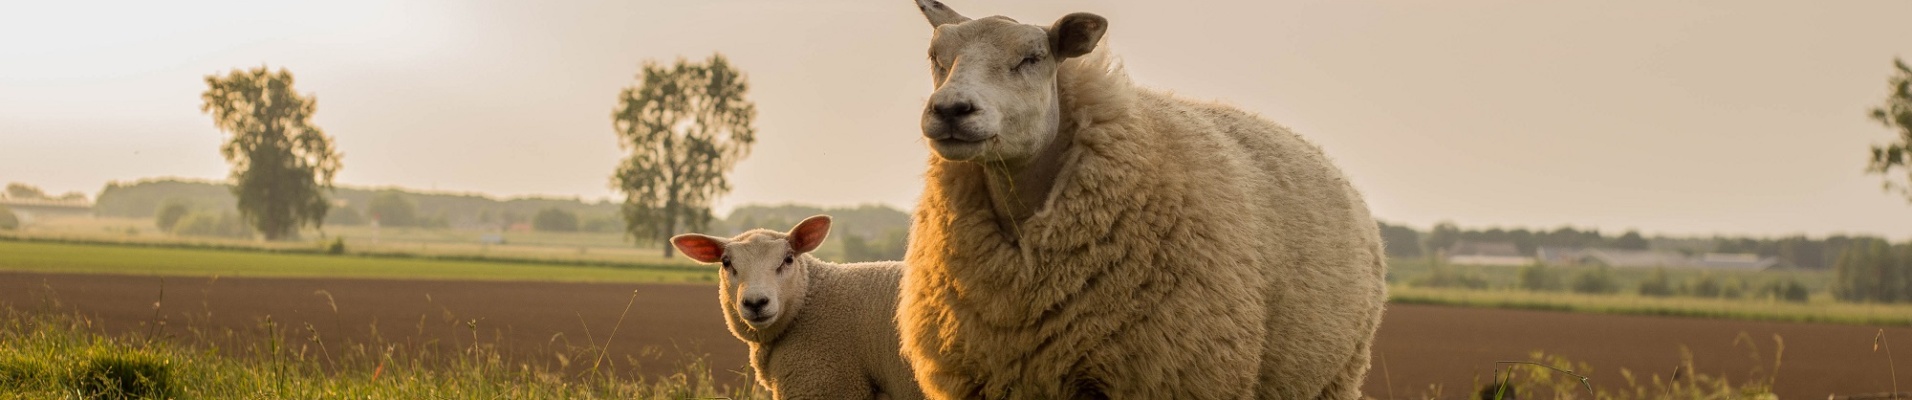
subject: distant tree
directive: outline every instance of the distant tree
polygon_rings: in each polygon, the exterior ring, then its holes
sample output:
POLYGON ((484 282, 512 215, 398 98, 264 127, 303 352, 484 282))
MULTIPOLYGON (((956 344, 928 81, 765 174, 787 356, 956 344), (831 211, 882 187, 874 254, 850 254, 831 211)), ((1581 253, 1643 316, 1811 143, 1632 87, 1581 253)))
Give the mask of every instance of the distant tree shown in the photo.
POLYGON ((1455 223, 1445 221, 1436 224, 1427 235, 1424 235, 1423 240, 1424 249, 1431 254, 1439 254, 1445 251, 1460 241, 1462 232, 1455 223))
POLYGON ((211 115, 217 127, 230 135, 220 149, 232 167, 233 190, 240 216, 269 240, 295 239, 299 226, 319 227, 330 206, 325 192, 331 189, 334 176, 341 167, 340 154, 333 148, 332 139, 310 121, 316 109, 316 101, 312 96, 295 93, 293 75, 283 68, 274 73, 263 66, 247 70, 234 70, 224 76, 212 75, 204 77, 208 88, 202 95, 202 111, 211 115))
POLYGON ((555 207, 550 207, 542 210, 536 214, 533 220, 533 228, 539 231, 566 232, 576 232, 579 228, 579 219, 574 213, 555 207))
POLYGON ((172 231, 179 221, 190 213, 190 206, 181 200, 171 200, 161 207, 156 214, 155 221, 156 227, 163 231, 169 232, 172 231))
POLYGON ((1399 225, 1393 225, 1383 222, 1377 222, 1381 236, 1386 248, 1386 252, 1389 257, 1418 257, 1423 254, 1419 232, 1410 227, 1399 225))
POLYGON ((1871 147, 1870 157, 1866 173, 1877 174, 1885 177, 1884 188, 1889 191, 1895 191, 1912 201, 1912 69, 1902 59, 1894 58, 1895 73, 1887 79, 1888 94, 1882 105, 1871 110, 1870 117, 1895 132, 1897 141, 1871 147), (1895 169, 1905 172, 1904 180, 1893 177, 1895 169))
MULTIPOLYGON (((691 63, 680 59, 671 67, 648 61, 642 66, 641 83, 621 90, 611 119, 621 147, 630 152, 617 168, 612 180, 613 187, 625 195, 622 207, 628 234, 637 240, 666 240, 682 227, 702 231, 712 221, 711 203, 732 189, 725 175, 749 150, 755 139, 756 108, 746 97, 748 86, 744 77, 722 55, 713 55, 704 63, 691 63)), ((672 246, 663 244, 664 257, 672 257, 672 246)))
POLYGON ((345 206, 334 208, 328 212, 323 224, 330 226, 349 226, 362 225, 366 223, 366 217, 354 208, 349 206, 345 206))
POLYGON ((1835 299, 1850 302, 1893 302, 1912 301, 1912 244, 1895 246, 1883 240, 1873 239, 1853 242, 1843 252, 1834 268, 1834 278, 1831 291, 1835 299))
POLYGON ((72 191, 63 194, 56 198, 56 200, 69 201, 86 201, 86 194, 82 192, 72 191))
POLYGON ((371 220, 378 222, 381 226, 398 227, 404 227, 415 226, 419 224, 416 204, 405 194, 395 191, 384 191, 374 196, 367 205, 371 220))
POLYGON ((1629 230, 1622 235, 1614 239, 1612 245, 1614 248, 1631 250, 1647 250, 1649 246, 1649 242, 1637 231, 1633 230, 1629 230))
POLYGON ((11 209, 4 205, 0 205, 0 230, 13 230, 18 229, 20 225, 20 221, 17 216, 13 213, 11 209))
POLYGON ((6 188, 7 197, 15 199, 43 199, 47 197, 44 191, 35 186, 19 183, 9 183, 6 188))

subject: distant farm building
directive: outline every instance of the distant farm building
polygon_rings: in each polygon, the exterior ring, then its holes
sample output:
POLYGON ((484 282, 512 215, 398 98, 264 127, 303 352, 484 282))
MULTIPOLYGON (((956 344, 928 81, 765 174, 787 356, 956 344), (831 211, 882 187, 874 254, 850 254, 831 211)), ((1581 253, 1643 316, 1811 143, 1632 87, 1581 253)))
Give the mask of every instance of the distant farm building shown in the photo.
POLYGON ((1443 250, 1447 262, 1451 264, 1495 266, 1518 266, 1532 264, 1536 258, 1522 255, 1515 243, 1509 242, 1481 241, 1467 241, 1463 240, 1456 243, 1450 248, 1443 250))
POLYGON ((70 199, 66 200, 54 199, 38 199, 0 198, 0 205, 4 205, 9 209, 21 220, 22 224, 29 224, 36 219, 52 217, 85 217, 93 215, 93 204, 83 199, 70 199))
POLYGON ((1778 259, 1773 257, 1761 257, 1756 254, 1734 253, 1711 253, 1695 256, 1672 252, 1645 250, 1630 250, 1595 248, 1567 248, 1543 246, 1537 249, 1537 260, 1550 265, 1575 266, 1604 266, 1626 268, 1651 268, 1660 267, 1683 268, 1714 268, 1748 270, 1762 270, 1778 264, 1778 259))

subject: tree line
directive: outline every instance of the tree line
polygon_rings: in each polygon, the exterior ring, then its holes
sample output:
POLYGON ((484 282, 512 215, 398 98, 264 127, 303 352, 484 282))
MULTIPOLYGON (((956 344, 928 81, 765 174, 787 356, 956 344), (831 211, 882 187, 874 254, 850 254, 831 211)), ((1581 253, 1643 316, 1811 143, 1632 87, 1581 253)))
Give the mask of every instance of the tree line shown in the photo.
POLYGON ((1540 247, 1587 248, 1604 248, 1634 250, 1659 250, 1691 255, 1710 253, 1744 253, 1777 258, 1779 267, 1821 270, 1831 269, 1851 244, 1881 239, 1869 236, 1835 235, 1815 238, 1803 235, 1794 235, 1774 238, 1765 237, 1724 236, 1698 237, 1646 236, 1633 229, 1617 235, 1603 233, 1598 229, 1567 226, 1552 229, 1504 228, 1464 228, 1448 222, 1439 223, 1425 232, 1408 226, 1380 222, 1379 227, 1390 257, 1402 258, 1425 257, 1463 241, 1474 242, 1504 242, 1514 244, 1522 256, 1536 256, 1540 247))

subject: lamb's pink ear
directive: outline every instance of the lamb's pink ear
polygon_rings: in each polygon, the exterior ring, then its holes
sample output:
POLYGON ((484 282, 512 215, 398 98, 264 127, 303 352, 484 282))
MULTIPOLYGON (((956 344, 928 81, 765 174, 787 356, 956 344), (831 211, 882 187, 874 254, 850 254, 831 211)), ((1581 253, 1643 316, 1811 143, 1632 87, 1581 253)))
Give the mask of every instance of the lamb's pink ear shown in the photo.
POLYGON ((818 215, 807 218, 795 226, 789 233, 787 239, 795 253, 807 253, 816 249, 827 236, 832 220, 828 215, 818 215))
POLYGON ((1076 57, 1090 53, 1107 30, 1108 24, 1106 19, 1095 14, 1078 12, 1066 15, 1054 23, 1048 32, 1053 54, 1060 59, 1076 57))
POLYGON ((931 24, 932 28, 947 24, 959 24, 970 20, 970 18, 963 16, 940 1, 936 0, 915 0, 918 7, 931 24))
POLYGON ((672 238, 671 242, 681 253, 690 258, 705 263, 715 263, 723 259, 724 247, 728 240, 700 234, 682 234, 672 238))

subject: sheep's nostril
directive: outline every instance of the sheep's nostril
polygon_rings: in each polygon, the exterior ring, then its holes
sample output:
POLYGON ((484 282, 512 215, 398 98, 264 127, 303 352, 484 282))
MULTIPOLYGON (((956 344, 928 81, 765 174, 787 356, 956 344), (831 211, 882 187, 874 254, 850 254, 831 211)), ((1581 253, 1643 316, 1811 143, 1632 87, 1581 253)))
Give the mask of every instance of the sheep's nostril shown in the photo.
POLYGON ((933 107, 934 111, 938 117, 944 120, 955 120, 975 113, 977 110, 973 103, 966 101, 955 102, 937 105, 933 107))
POLYGON ((752 299, 745 299, 740 303, 745 309, 754 313, 758 313, 768 304, 769 300, 768 298, 754 298, 752 299))

